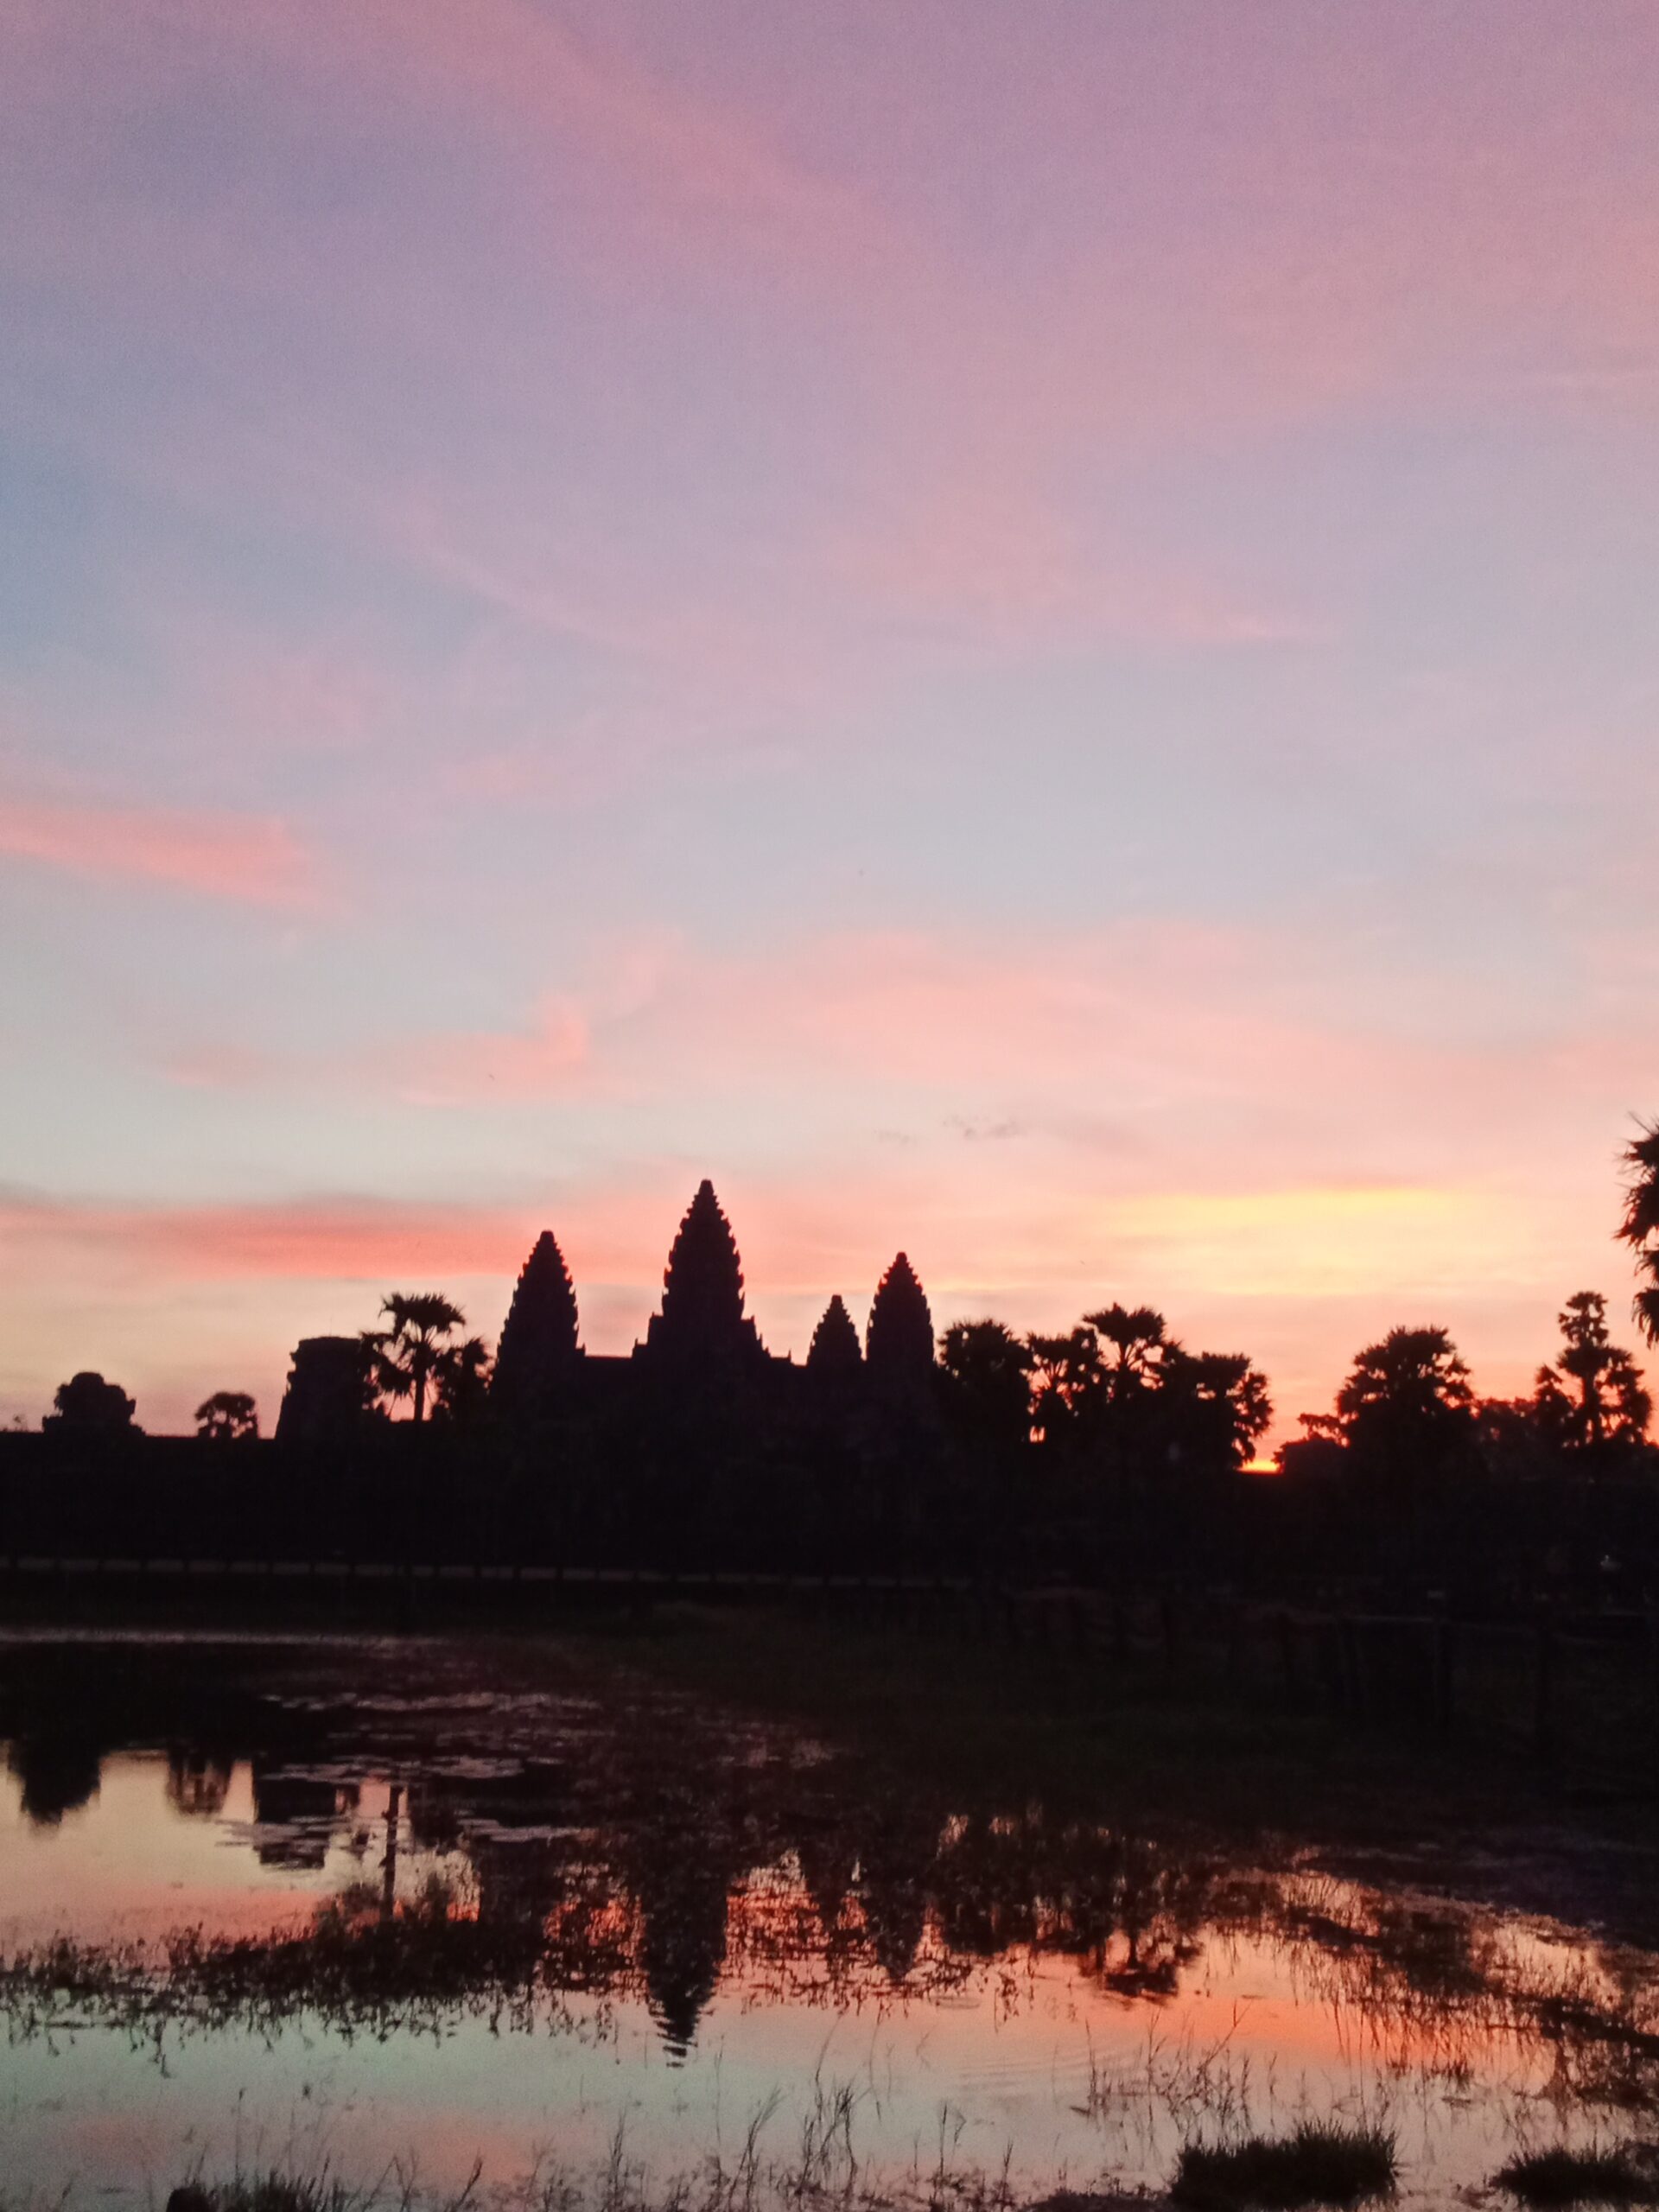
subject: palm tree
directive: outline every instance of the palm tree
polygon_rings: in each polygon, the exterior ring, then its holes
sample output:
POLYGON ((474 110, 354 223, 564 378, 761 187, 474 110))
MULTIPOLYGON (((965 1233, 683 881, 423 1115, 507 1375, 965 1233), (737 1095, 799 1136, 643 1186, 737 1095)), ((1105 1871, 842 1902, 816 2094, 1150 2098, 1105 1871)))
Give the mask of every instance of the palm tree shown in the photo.
POLYGON ((1606 1300, 1599 1293, 1584 1292, 1571 1297, 1558 1319, 1565 1347, 1554 1363, 1538 1370, 1534 1402, 1541 1425, 1565 1445, 1597 1452, 1609 1440, 1623 1445, 1643 1440, 1651 1415, 1652 1402, 1629 1351, 1611 1344, 1606 1325, 1606 1300), (1563 1386, 1563 1378, 1577 1386, 1576 1400, 1563 1386))
POLYGON ((1431 1326, 1397 1327, 1378 1342, 1362 1349, 1336 1400, 1336 1414, 1357 1465, 1408 1485, 1444 1475, 1473 1448, 1473 1395, 1467 1369, 1445 1329, 1431 1326))
POLYGON ((1179 1344, 1169 1344, 1160 1368, 1160 1401, 1168 1400, 1166 1416, 1170 1440, 1178 1455, 1221 1467, 1242 1468, 1250 1458, 1271 1421, 1273 1410, 1267 1379, 1243 1354, 1186 1353, 1179 1344))
POLYGON ((1074 1426, 1086 1408, 1102 1378, 1098 1339, 1092 1326, 1084 1323, 1065 1336, 1029 1335, 1025 1340, 1033 1398, 1031 1419, 1045 1442, 1053 1441, 1074 1426))
POLYGON ((443 1347, 435 1373, 438 1415, 453 1426, 464 1427, 478 1421, 488 1403, 491 1383, 489 1349, 483 1338, 474 1335, 458 1344, 443 1347))
POLYGON ((414 1422, 418 1425, 424 1418, 429 1389, 453 1363, 460 1349, 448 1341, 465 1322, 463 1312, 438 1293, 409 1294, 391 1294, 383 1300, 381 1313, 390 1320, 390 1326, 364 1333, 363 1342, 372 1356, 376 1387, 388 1397, 412 1400, 414 1422))
POLYGON ((1160 1356, 1174 1348, 1169 1342, 1165 1318, 1147 1306, 1128 1310, 1118 1303, 1084 1317, 1085 1322, 1116 1354, 1109 1371, 1109 1390, 1115 1403, 1136 1387, 1153 1382, 1160 1356))
POLYGON ((1637 1323, 1648 1342, 1659 1344, 1659 1122, 1642 1124, 1642 1134, 1627 1146, 1622 1160, 1628 1174, 1625 1214, 1618 1235, 1635 1250, 1638 1268, 1650 1279, 1648 1286, 1637 1291, 1633 1309, 1637 1323))
POLYGON ((1032 1421, 1031 1371, 1033 1357, 1024 1342, 1002 1323, 988 1319, 953 1324, 945 1333, 939 1363, 950 1386, 950 1402, 963 1417, 964 1426, 995 1446, 1018 1447, 1028 1440, 1032 1421))

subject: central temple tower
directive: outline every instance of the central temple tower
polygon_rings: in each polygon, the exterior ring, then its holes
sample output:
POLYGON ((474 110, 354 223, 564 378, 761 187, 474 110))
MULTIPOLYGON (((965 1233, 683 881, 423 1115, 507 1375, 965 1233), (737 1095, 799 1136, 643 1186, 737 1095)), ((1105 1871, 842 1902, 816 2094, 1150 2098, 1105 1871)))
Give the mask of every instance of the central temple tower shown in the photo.
POLYGON ((703 1179, 691 1202, 673 1244, 664 1274, 662 1308, 650 1321, 643 1352, 652 1360, 690 1372, 726 1373, 759 1364, 766 1357, 753 1319, 744 1313, 743 1276, 734 1237, 709 1179, 703 1179))

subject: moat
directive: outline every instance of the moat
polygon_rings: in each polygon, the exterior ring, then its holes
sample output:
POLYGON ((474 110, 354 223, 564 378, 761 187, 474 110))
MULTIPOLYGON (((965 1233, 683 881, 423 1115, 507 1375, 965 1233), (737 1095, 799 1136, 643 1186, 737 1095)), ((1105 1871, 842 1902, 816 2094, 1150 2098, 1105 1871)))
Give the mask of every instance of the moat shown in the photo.
POLYGON ((542 2163, 591 2172, 620 2157, 665 2183, 718 2157, 842 2190, 1006 2176, 1014 2190, 1160 2187, 1185 2140, 1334 2113, 1376 2120, 1396 2133, 1405 2196, 1438 2202, 1481 2184, 1519 2144, 1629 2132, 1659 2098, 1659 1957, 1638 1943, 1494 1905, 1476 1876, 1450 1887, 1408 1866, 1357 1880, 1287 1834, 1269 1853, 1244 1854, 1201 1829, 1114 1820, 1111 1775, 1083 1776, 1066 1802, 955 1800, 937 1781, 899 1777, 859 1745, 735 1711, 593 1637, 529 1642, 29 1637, 1 1643, 0 1944, 8 2038, 0 2099, 7 2187, 18 2199, 143 2206, 188 2173, 270 2163, 365 2183, 394 2166, 426 2190, 506 2184, 542 2163))

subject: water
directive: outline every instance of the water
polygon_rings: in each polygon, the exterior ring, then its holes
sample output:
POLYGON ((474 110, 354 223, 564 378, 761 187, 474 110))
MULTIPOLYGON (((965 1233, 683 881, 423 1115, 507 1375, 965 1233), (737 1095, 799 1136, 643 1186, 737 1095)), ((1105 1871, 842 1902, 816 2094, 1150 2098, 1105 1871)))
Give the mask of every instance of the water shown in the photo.
POLYGON ((10 1961, 0 2101, 6 2189, 141 2205, 200 2165, 211 2175, 268 2162, 371 2182, 394 2163, 431 2187, 512 2183, 537 2164, 593 2172, 616 2157, 659 2179, 753 2152, 765 2168, 891 2188, 1007 2171, 1019 2190, 1162 2183, 1185 2138, 1339 2112, 1395 2128, 1409 2195, 1436 2202, 1483 2182, 1518 2144, 1625 2130, 1659 2088, 1659 1960, 1549 1923, 1389 1884, 1343 1880, 1294 1850, 1252 1866, 1207 1838, 1124 1833, 1103 1804, 957 1803, 805 1736, 714 1711, 581 1645, 144 1640, 0 1645, 0 1954, 10 1961), (80 1948, 44 1963, 39 1948, 66 1935, 80 1948))

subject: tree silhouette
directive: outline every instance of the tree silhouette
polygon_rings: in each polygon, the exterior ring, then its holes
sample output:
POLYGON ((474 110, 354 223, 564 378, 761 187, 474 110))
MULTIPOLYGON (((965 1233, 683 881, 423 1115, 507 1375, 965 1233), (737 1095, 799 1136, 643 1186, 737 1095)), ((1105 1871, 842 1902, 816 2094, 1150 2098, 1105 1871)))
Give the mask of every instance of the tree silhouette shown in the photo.
POLYGON ((1643 1125, 1642 1134, 1627 1146, 1622 1160, 1628 1177, 1625 1213, 1618 1234, 1635 1252, 1638 1270, 1649 1278, 1648 1285, 1637 1292, 1633 1311, 1644 1337, 1649 1344, 1659 1344, 1659 1122, 1643 1125))
POLYGON ((899 1252, 877 1287, 868 1319, 865 1354, 872 1374, 886 1381, 911 1382, 928 1375, 934 1364, 934 1339, 931 1313, 923 1288, 905 1252, 899 1252))
POLYGON ((1539 1370, 1538 1385, 1532 1396, 1509 1399, 1484 1398, 1473 1408, 1477 1442, 1482 1466, 1489 1475, 1505 1482, 1539 1478, 1558 1471, 1564 1454, 1569 1451, 1573 1411, 1571 1399, 1550 1368, 1539 1370))
POLYGON ((435 1371, 435 1416, 450 1427, 467 1427, 481 1418, 491 1399, 490 1354, 482 1338, 474 1335, 456 1344, 446 1347, 435 1371))
POLYGON ((1267 1380, 1244 1354, 1191 1353, 1170 1344, 1160 1366, 1159 1395, 1161 1425, 1175 1457, 1215 1471, 1241 1468, 1250 1458, 1273 1418, 1267 1380))
POLYGON ((1033 1374, 1032 1415, 1033 1425, 1046 1443, 1058 1442, 1077 1426, 1103 1377, 1097 1335, 1086 1322, 1064 1336, 1033 1334, 1025 1341, 1033 1374))
POLYGON ((809 1370, 829 1380, 843 1380, 857 1373, 862 1366, 862 1357, 855 1325, 840 1294, 832 1296, 813 1333, 805 1363, 809 1370))
POLYGON ((1441 1327, 1400 1327, 1361 1351, 1336 1401, 1337 1416, 1358 1465, 1408 1485, 1421 1475, 1444 1474, 1471 1448, 1473 1440, 1472 1396, 1467 1368, 1441 1327))
POLYGON ((90 1440, 137 1433, 132 1420, 137 1402, 117 1385, 93 1371, 82 1371, 58 1387, 54 1400, 55 1411, 43 1419, 42 1428, 47 1432, 90 1440))
POLYGON ((579 1356, 577 1303, 569 1272, 551 1230, 542 1231, 523 1268, 500 1337, 490 1388, 493 1400, 510 1414, 537 1415, 553 1411, 567 1389, 579 1356))
POLYGON ((1084 1318, 1085 1323, 1112 1351, 1113 1357, 1105 1367, 1108 1390, 1114 1402, 1120 1402, 1138 1389, 1155 1382, 1159 1359, 1169 1342, 1165 1318, 1149 1306, 1128 1309, 1116 1303, 1084 1318))
POLYGON ((1611 1442, 1624 1446, 1639 1443, 1645 1437, 1653 1404, 1629 1351, 1611 1343, 1606 1323, 1606 1300, 1602 1294, 1586 1291, 1570 1298, 1558 1318, 1565 1344, 1555 1362, 1538 1371, 1534 1403, 1541 1430, 1568 1450, 1597 1452, 1611 1442))
POLYGON ((963 1427, 995 1448, 1008 1450, 1026 1443, 1032 1426, 1031 1353, 1025 1344, 1000 1321, 986 1319, 953 1324, 945 1333, 939 1362, 946 1379, 947 1402, 963 1427))
POLYGON ((743 1276, 734 1237, 709 1179, 698 1187, 676 1236, 664 1272, 663 1305, 648 1326, 647 1344, 653 1351, 692 1365, 719 1367, 757 1354, 760 1348, 753 1319, 745 1315, 743 1276))
POLYGON ((412 1399, 414 1422, 419 1424, 424 1418, 429 1389, 463 1351, 448 1341, 464 1323, 464 1313, 440 1294, 391 1294, 382 1302, 381 1312, 390 1319, 390 1327, 364 1333, 363 1342, 372 1356, 374 1377, 378 1390, 393 1400, 412 1399))
POLYGON ((218 1440, 257 1438, 259 1431, 255 1399, 248 1393, 221 1390, 212 1395, 197 1408, 194 1415, 200 1437, 218 1440))

